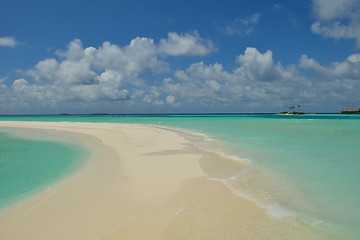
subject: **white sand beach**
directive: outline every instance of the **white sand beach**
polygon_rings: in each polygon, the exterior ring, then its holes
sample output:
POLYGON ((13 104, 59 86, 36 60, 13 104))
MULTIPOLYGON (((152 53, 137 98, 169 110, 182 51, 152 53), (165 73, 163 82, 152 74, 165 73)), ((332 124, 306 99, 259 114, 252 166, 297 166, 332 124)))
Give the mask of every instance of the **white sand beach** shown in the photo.
POLYGON ((234 239, 305 239, 321 239, 318 234, 295 220, 275 219, 255 204, 232 193, 222 182, 209 180, 200 167, 199 160, 205 157, 217 157, 195 148, 190 141, 176 132, 153 126, 129 124, 57 122, 8 122, 2 121, 0 127, 31 129, 39 130, 66 137, 76 138, 86 146, 94 149, 94 153, 82 169, 38 194, 0 213, 0 239, 53 239, 87 239, 234 239))

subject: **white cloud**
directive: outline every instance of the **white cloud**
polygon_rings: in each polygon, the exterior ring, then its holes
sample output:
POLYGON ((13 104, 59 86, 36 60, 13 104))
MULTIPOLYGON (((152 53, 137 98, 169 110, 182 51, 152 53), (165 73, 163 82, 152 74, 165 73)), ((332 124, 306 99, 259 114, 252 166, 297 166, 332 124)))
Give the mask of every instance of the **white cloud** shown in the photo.
POLYGON ((90 63, 84 60, 79 61, 75 62, 67 60, 65 60, 60 63, 58 63, 56 59, 46 59, 39 62, 35 65, 34 69, 27 71, 27 74, 32 77, 39 82, 42 79, 55 82, 60 85, 65 84, 92 84, 96 83, 98 79, 98 75, 94 72, 91 69, 90 63))
POLYGON ((319 20, 324 21, 331 21, 342 18, 349 17, 349 14, 354 14, 358 11, 357 7, 359 6, 359 1, 357 0, 313 0, 313 10, 315 15, 319 20))
POLYGON ((82 45, 82 43, 80 39, 75 39, 69 43, 66 50, 65 51, 61 50, 56 51, 56 54, 60 56, 61 57, 65 58, 69 61, 76 61, 81 60, 84 56, 84 49, 82 45))
POLYGON ((39 81, 43 78, 47 80, 54 81, 56 78, 56 71, 58 70, 59 66, 59 65, 56 59, 47 59, 40 61, 35 65, 34 69, 27 71, 27 74, 31 76, 36 80, 39 81))
POLYGON ((132 40, 129 45, 122 48, 116 45, 109 42, 104 42, 102 46, 98 49, 90 48, 85 49, 86 54, 87 53, 86 57, 95 67, 114 70, 129 73, 127 74, 134 73, 136 74, 141 73, 160 73, 168 70, 168 64, 160 60, 157 55, 157 50, 153 40, 148 38, 139 38, 139 37, 132 40))
MULTIPOLYGON (((233 102, 242 101, 249 98, 251 86, 255 81, 259 84, 263 83, 257 79, 249 78, 248 74, 242 71, 247 71, 244 67, 243 69, 244 64, 230 72, 224 70, 221 64, 216 63, 212 65, 205 65, 202 61, 191 65, 186 71, 182 71, 181 74, 177 73, 176 76, 180 77, 179 82, 169 79, 164 80, 164 90, 165 92, 190 103, 196 103, 200 105, 210 105, 217 106, 233 102), (185 78, 185 81, 180 78, 185 78)), ((255 96, 254 91, 251 96, 255 96)))
POLYGON ((144 102, 148 104, 151 104, 159 106, 164 104, 164 101, 161 100, 157 97, 151 94, 149 95, 145 95, 143 99, 143 103, 144 102))
POLYGON ((358 60, 359 54, 351 54, 348 58, 341 62, 333 62, 326 66, 320 64, 315 59, 309 58, 305 55, 301 57, 299 66, 314 71, 310 76, 311 80, 310 84, 311 88, 306 90, 308 93, 316 96, 316 101, 320 104, 337 106, 338 109, 356 106, 360 100, 360 96, 357 91, 360 87, 360 62, 358 60))
POLYGON ((28 83, 25 79, 18 79, 14 81, 12 86, 16 91, 16 89, 20 90, 24 88, 28 83))
POLYGON ((355 63, 359 63, 360 61, 360 54, 356 53, 358 54, 353 54, 348 57, 347 60, 350 62, 355 63))
POLYGON ((246 26, 253 24, 256 24, 259 20, 261 15, 260 13, 256 13, 254 14, 249 16, 243 19, 238 19, 236 20, 246 26))
POLYGON ((14 47, 18 44, 14 37, 0 37, 0 46, 5 47, 14 47))
POLYGON ((360 80, 360 54, 352 54, 346 59, 342 62, 334 62, 327 66, 322 66, 315 60, 304 55, 303 54, 300 60, 299 66, 306 69, 311 69, 318 73, 327 78, 334 78, 341 79, 345 80, 352 79, 360 80))
MULTIPOLYGON (((33 91, 41 92, 45 95, 54 95, 58 101, 83 100, 84 101, 107 100, 119 100, 130 99, 131 92, 125 87, 128 84, 135 86, 141 85, 142 80, 138 78, 138 74, 146 74, 161 73, 168 70, 168 64, 159 59, 157 55, 157 48, 152 39, 144 38, 136 38, 131 41, 129 45, 122 47, 106 42, 98 48, 90 47, 84 48, 80 39, 75 39, 68 44, 66 50, 59 50, 55 52, 62 60, 58 60, 53 58, 40 61, 35 65, 33 69, 26 71, 26 74, 35 80, 36 84, 29 84, 33 91)), ((33 94, 26 94, 25 89, 30 90, 30 88, 24 88, 24 97, 33 97, 33 94)), ((135 90, 135 96, 141 92, 135 90)))
POLYGON ((263 52, 251 47, 246 48, 243 53, 236 56, 233 68, 228 69, 220 63, 207 64, 201 61, 190 64, 187 68, 171 72, 165 59, 165 52, 160 49, 161 44, 155 44, 153 40, 148 38, 135 38, 127 46, 119 46, 105 41, 100 47, 84 47, 80 40, 76 39, 68 44, 65 50, 57 51, 57 58, 50 58, 40 61, 31 69, 25 72, 26 76, 12 82, 7 78, 0 79, 0 103, 8 109, 47 109, 62 109, 66 112, 87 109, 92 112, 116 112, 120 109, 149 112, 153 109, 172 109, 179 106, 191 108, 200 111, 256 111, 261 108, 270 111, 278 111, 288 104, 295 104, 319 106, 329 105, 341 108, 340 104, 347 104, 360 101, 360 97, 357 91, 360 86, 360 54, 354 53, 342 61, 324 65, 306 55, 302 55, 298 65, 284 65, 273 60, 273 52, 269 50, 263 52))
POLYGON ((160 52, 168 55, 175 56, 181 56, 179 55, 188 56, 202 56, 207 55, 216 50, 211 41, 201 38, 197 32, 181 34, 174 33, 173 31, 168 34, 168 39, 161 39, 158 47, 160 52))
POLYGON ((90 63, 89 63, 85 61, 74 62, 70 61, 63 61, 59 66, 57 73, 57 78, 58 84, 93 84, 97 83, 98 77, 96 73, 91 70, 90 63))
POLYGON ((307 69, 311 69, 315 70, 315 71, 323 74, 327 74, 327 69, 320 65, 315 59, 311 58, 310 59, 306 54, 302 55, 300 60, 299 65, 302 68, 307 69))
POLYGON ((358 48, 360 45, 360 1, 356 0, 313 0, 313 11, 316 21, 312 24, 311 29, 314 33, 320 34, 324 36, 333 38, 338 39, 344 38, 345 39, 356 39, 358 48))
POLYGON ((36 81, 32 83, 24 79, 15 80, 11 88, 1 85, 2 93, 9 102, 13 101, 18 106, 23 102, 42 101, 36 105, 39 107, 52 107, 67 104, 73 108, 71 101, 77 101, 77 106, 86 106, 87 102, 96 101, 101 101, 124 100, 129 99, 131 94, 126 85, 127 82, 131 82, 136 85, 137 75, 142 73, 163 71, 167 69, 167 65, 159 60, 156 55, 155 46, 152 50, 148 48, 153 46, 153 41, 149 39, 137 39, 130 42, 129 46, 121 47, 107 43, 97 49, 93 47, 84 48, 80 40, 76 39, 69 43, 66 50, 56 52, 58 56, 62 58, 61 60, 51 58, 40 61, 31 69, 25 72, 30 77, 36 81), (113 49, 118 51, 111 51, 113 49))
MULTIPOLYGON (((57 58, 50 58, 39 61, 33 68, 23 72, 35 81, 28 81, 24 79, 15 80, 10 89, 1 82, 1 90, 6 92, 14 98, 21 93, 21 100, 30 101, 42 100, 45 105, 51 102, 52 106, 66 102, 78 101, 79 105, 91 101, 135 100, 144 96, 144 101, 157 105, 163 105, 165 100, 161 100, 162 92, 156 87, 148 86, 145 80, 141 79, 138 75, 157 74, 169 72, 169 64, 162 59, 168 55, 181 55, 194 56, 205 55, 215 50, 211 41, 201 38, 197 32, 183 34, 169 33, 168 39, 161 39, 159 44, 155 43, 153 39, 142 37, 133 38, 127 46, 119 46, 106 41, 99 47, 84 47, 80 39, 75 39, 69 43, 65 49, 56 51, 57 58)), ((169 104, 173 98, 169 97, 169 104)))
POLYGON ((143 99, 144 102, 147 103, 151 103, 152 101, 150 96, 149 95, 145 95, 143 99))
POLYGON ((260 13, 255 13, 255 14, 248 16, 244 18, 238 18, 229 24, 225 26, 224 33, 231 36, 234 35, 243 35, 250 34, 253 30, 255 25, 259 22, 261 15, 260 13))
POLYGON ((237 61, 242 65, 236 70, 237 74, 241 75, 243 78, 247 78, 251 80, 270 81, 274 81, 287 79, 293 76, 295 72, 294 71, 292 66, 290 66, 286 69, 279 63, 275 64, 272 55, 272 51, 268 50, 263 54, 259 52, 256 48, 248 47, 245 52, 237 57, 237 61))
POLYGON ((142 97, 144 95, 145 91, 141 89, 138 89, 134 90, 132 96, 130 97, 134 99, 142 97))
POLYGON ((166 98, 166 103, 167 103, 171 104, 175 102, 175 97, 172 95, 168 95, 166 98))
POLYGON ((74 99, 76 99, 88 101, 111 100, 125 100, 129 98, 129 91, 126 89, 122 89, 114 88, 110 85, 102 84, 98 84, 100 85, 79 85, 73 86, 70 90, 74 99))
POLYGON ((355 102, 360 100, 357 90, 360 85, 359 60, 359 54, 350 55, 344 62, 335 62, 327 66, 323 66, 315 60, 304 55, 300 59, 299 67, 314 70, 310 75, 302 75, 295 65, 282 66, 279 62, 275 64, 270 49, 263 54, 254 48, 247 48, 244 53, 239 55, 236 60, 240 65, 231 71, 225 71, 220 63, 207 65, 202 62, 192 64, 185 70, 179 70, 174 73, 174 78, 168 78, 164 79, 162 88, 164 93, 175 97, 181 105, 196 105, 199 109, 214 108, 221 109, 242 108, 253 111, 258 108, 281 109, 290 104, 302 104, 326 111, 324 106, 341 107, 349 102, 355 102))

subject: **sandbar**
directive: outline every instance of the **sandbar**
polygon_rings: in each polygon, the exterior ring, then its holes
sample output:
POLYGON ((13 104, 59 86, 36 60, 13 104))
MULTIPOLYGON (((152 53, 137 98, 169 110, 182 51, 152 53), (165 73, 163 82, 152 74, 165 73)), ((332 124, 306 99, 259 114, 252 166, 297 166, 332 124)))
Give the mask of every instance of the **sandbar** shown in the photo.
MULTIPOLYGON (((226 187, 222 182, 210 180, 200 164, 204 159, 219 158, 216 154, 208 153, 196 148, 191 141, 174 130, 149 125, 131 124, 71 122, 28 122, 2 121, 0 127, 47 131, 52 134, 62 134, 66 137, 76 138, 93 151, 92 156, 80 170, 43 191, 0 213, 0 239, 87 239, 209 239, 321 239, 321 235, 309 227, 293 219, 275 219, 254 203, 235 194, 226 187)), ((211 167, 212 171, 218 170, 217 163, 211 167)))

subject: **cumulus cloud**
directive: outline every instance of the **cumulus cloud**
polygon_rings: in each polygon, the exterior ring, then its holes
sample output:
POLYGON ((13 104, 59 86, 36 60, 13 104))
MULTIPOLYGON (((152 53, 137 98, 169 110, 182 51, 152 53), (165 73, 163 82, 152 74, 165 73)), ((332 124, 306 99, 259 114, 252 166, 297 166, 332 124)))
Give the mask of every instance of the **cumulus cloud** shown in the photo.
POLYGON ((331 105, 332 103, 340 108, 353 107, 360 101, 360 97, 357 92, 360 86, 360 63, 359 54, 353 54, 341 62, 333 62, 327 65, 322 65, 314 59, 304 55, 300 59, 299 67, 312 71, 311 78, 311 89, 314 94, 316 94, 318 102, 326 102, 331 105))
MULTIPOLYGON (((75 39, 68 44, 66 50, 59 50, 55 53, 61 58, 59 59, 51 58, 40 61, 31 69, 25 72, 28 76, 33 78, 36 82, 33 87, 32 91, 48 92, 50 96, 62 96, 57 99, 62 101, 71 100, 82 100, 86 101, 105 100, 120 100, 129 99, 131 94, 125 85, 140 85, 138 75, 143 74, 161 73, 168 70, 168 64, 158 58, 156 46, 152 39, 144 38, 136 38, 131 41, 129 45, 122 47, 105 41, 103 45, 97 48, 91 47, 84 48, 81 40, 75 39)), ((30 97, 34 95, 26 94, 30 97)), ((23 95, 26 96, 25 90, 23 95)), ((137 96, 136 90, 134 90, 137 96)))
POLYGON ((160 73, 168 70, 168 64, 158 59, 157 48, 152 39, 146 38, 139 38, 139 37, 132 40, 128 46, 121 48, 118 46, 109 42, 104 42, 100 48, 96 50, 92 49, 90 55, 94 60, 95 66, 102 68, 107 68, 116 71, 131 73, 160 73))
POLYGON ((173 32, 169 32, 168 35, 168 39, 161 39, 159 45, 159 51, 168 55, 175 56, 181 56, 179 55, 188 56, 203 56, 215 51, 216 50, 211 41, 203 38, 199 36, 198 32, 179 34, 173 32))
POLYGON ((312 24, 311 29, 314 33, 320 34, 326 37, 329 37, 337 39, 356 39, 358 48, 360 45, 360 1, 356 0, 313 0, 313 11, 316 21, 312 24))
POLYGON ((66 50, 57 50, 56 53, 59 56, 65 58, 70 61, 77 61, 82 59, 84 55, 84 49, 82 45, 82 43, 80 39, 75 39, 69 43, 66 50))
POLYGON ((261 15, 260 13, 255 13, 255 14, 248 16, 244 18, 237 18, 232 22, 230 24, 226 25, 224 29, 224 33, 231 36, 234 35, 244 35, 249 34, 253 31, 254 27, 254 25, 256 25, 260 19, 261 15))
POLYGON ((172 95, 168 95, 166 98, 166 102, 171 104, 175 102, 175 97, 172 95))
POLYGON ((312 69, 322 74, 326 74, 328 73, 326 68, 320 65, 315 59, 311 58, 310 59, 307 55, 303 54, 300 59, 299 65, 301 68, 308 69, 312 69))
POLYGON ((263 54, 259 52, 256 48, 249 47, 245 50, 244 54, 240 54, 237 58, 237 62, 238 62, 242 65, 236 70, 237 74, 242 75, 247 78, 251 80, 269 81, 273 81, 291 78, 295 73, 293 66, 290 66, 285 69, 280 63, 275 64, 273 60, 273 56, 272 51, 268 50, 263 54))
POLYGON ((282 104, 280 99, 284 97, 289 97, 297 91, 291 85, 300 78, 294 66, 284 67, 279 63, 274 65, 271 50, 263 54, 254 48, 247 48, 244 53, 239 55, 236 60, 240 65, 231 71, 226 71, 221 64, 218 63, 207 65, 202 62, 194 63, 185 70, 179 70, 174 73, 175 79, 170 78, 164 79, 163 86, 164 92, 177 98, 179 102, 195 103, 199 105, 210 106, 227 106, 233 104, 247 104, 258 102, 277 102, 277 104, 282 104))
POLYGON ((310 58, 306 55, 302 55, 299 65, 300 67, 313 70, 319 74, 323 76, 327 76, 327 78, 335 78, 347 80, 350 79, 360 80, 360 54, 352 54, 346 59, 342 62, 334 62, 327 66, 323 66, 314 59, 310 58))
POLYGON ((162 95, 162 93, 159 88, 155 87, 156 86, 151 86, 150 89, 149 93, 144 96, 143 101, 144 102, 148 104, 157 105, 157 106, 165 104, 164 103, 164 101, 160 98, 162 95))
POLYGON ((253 111, 264 106, 268 109, 280 109, 292 104, 303 104, 309 107, 325 109, 323 105, 335 106, 339 109, 352 102, 356 102, 360 100, 357 90, 360 85, 360 54, 352 54, 342 62, 335 62, 327 66, 323 66, 314 59, 305 55, 301 56, 299 66, 293 65, 284 66, 280 63, 275 63, 270 50, 261 53, 257 49, 248 47, 243 54, 237 56, 236 61, 240 65, 230 71, 224 69, 221 63, 207 65, 202 62, 192 64, 185 70, 179 70, 174 73, 174 78, 164 78, 163 83, 163 90, 165 95, 174 96, 179 104, 186 105, 197 105, 204 109, 209 106, 219 109, 241 109, 245 111, 253 111), (313 73, 302 74, 302 69, 308 69, 313 73))
POLYGON ((174 113, 174 108, 181 106, 186 110, 192 107, 196 111, 257 111, 262 108, 271 111, 278 111, 290 104, 298 104, 318 107, 333 105, 339 108, 360 100, 357 90, 360 86, 360 54, 356 53, 339 62, 323 65, 315 59, 305 55, 301 56, 297 65, 285 65, 274 61, 273 52, 269 50, 262 52, 250 46, 234 58, 234 68, 228 69, 219 62, 207 64, 203 61, 196 62, 183 69, 171 71, 161 41, 157 44, 150 38, 134 38, 127 46, 119 46, 106 41, 99 47, 85 47, 79 39, 75 39, 68 44, 65 50, 58 50, 55 57, 42 60, 25 73, 24 77, 11 81, 6 77, 0 79, 0 102, 10 109, 63 109, 80 110, 89 109, 101 112, 107 111, 116 112, 126 107, 135 112, 144 112, 150 109, 166 109, 174 113))
POLYGON ((129 45, 122 47, 119 46, 106 41, 97 49, 93 47, 83 48, 82 43, 79 39, 72 40, 68 46, 67 50, 63 51, 57 51, 57 54, 62 57, 71 62, 84 61, 90 64, 93 68, 108 69, 115 71, 130 73, 159 73, 168 70, 168 65, 157 57, 157 48, 153 40, 149 38, 142 38, 138 37, 130 41, 129 45))
MULTIPOLYGON (((133 103, 138 102, 160 106, 166 103, 174 105, 175 97, 163 93, 160 87, 150 86, 142 76, 150 75, 155 76, 159 74, 165 74, 170 72, 169 63, 164 60, 168 56, 201 56, 206 55, 216 50, 211 41, 203 38, 196 32, 180 34, 169 32, 167 39, 160 39, 158 44, 152 39, 144 37, 137 37, 131 40, 128 45, 120 46, 106 41, 99 47, 90 46, 85 47, 80 39, 75 39, 68 44, 65 49, 56 50, 56 57, 41 60, 32 68, 26 71, 21 71, 25 74, 24 78, 15 80, 11 86, 7 86, 2 82, 6 80, 0 82, 1 100, 6 99, 17 103, 19 98, 24 102, 42 101, 42 106, 51 107, 69 104, 75 101, 79 105, 85 106, 90 103, 101 102, 105 104, 116 101, 128 100, 133 103)), ((15 44, 15 40, 11 38, 1 38, 2 44, 15 44)))
POLYGON ((201 79, 206 79, 213 80, 224 81, 230 78, 229 74, 226 73, 223 69, 223 68, 222 64, 217 63, 208 65, 204 64, 204 62, 200 62, 192 64, 191 64, 189 68, 186 70, 186 74, 184 71, 179 70, 175 72, 175 76, 182 80, 183 81, 188 81, 190 80, 189 76, 201 79))
MULTIPOLYGON (((157 57, 156 47, 152 39, 142 38, 136 38, 131 41, 129 45, 122 47, 106 42, 101 46, 97 48, 91 47, 84 48, 80 39, 75 39, 68 44, 66 50, 58 50, 56 53, 59 58, 50 58, 39 61, 33 68, 25 72, 26 76, 23 78, 15 80, 11 86, 7 86, 3 84, 0 85, 2 95, 0 101, 5 100, 11 102, 15 105, 14 109, 20 107, 27 108, 28 106, 24 103, 36 102, 38 107, 50 108, 67 105, 74 109, 74 100, 77 106, 91 106, 96 100, 99 105, 103 101, 118 101, 130 99, 132 92, 128 87, 139 85, 139 81, 138 74, 156 73, 168 70, 168 65, 157 57), (26 78, 35 80, 29 82, 26 78)), ((133 90, 135 95, 139 95, 139 90, 133 90)))
POLYGON ((54 81, 56 77, 55 78, 56 74, 55 74, 59 67, 59 65, 56 59, 46 59, 38 62, 32 70, 28 70, 27 73, 28 75, 32 77, 36 80, 39 81, 42 79, 51 80, 49 81, 54 81))
POLYGON ((85 61, 74 62, 70 61, 63 61, 59 66, 57 73, 57 77, 56 81, 58 81, 58 84, 95 84, 97 81, 98 75, 94 72, 91 70, 90 63, 85 61))
POLYGON ((319 20, 324 21, 332 21, 338 19, 345 18, 343 17, 348 17, 349 13, 352 15, 357 13, 356 12, 358 11, 357 7, 359 6, 359 1, 355 0, 314 0, 313 3, 313 9, 314 13, 319 20))
POLYGON ((17 44, 17 42, 14 37, 0 37, 0 46, 5 47, 15 47, 17 44))
POLYGON ((360 54, 358 53, 350 55, 347 59, 349 62, 355 63, 359 63, 360 61, 360 54))

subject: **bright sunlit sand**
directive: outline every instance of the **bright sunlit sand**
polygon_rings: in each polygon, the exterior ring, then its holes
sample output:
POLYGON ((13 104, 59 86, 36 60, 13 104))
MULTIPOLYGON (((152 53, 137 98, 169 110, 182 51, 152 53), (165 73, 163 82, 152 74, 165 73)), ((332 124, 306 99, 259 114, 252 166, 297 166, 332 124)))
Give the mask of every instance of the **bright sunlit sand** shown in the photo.
MULTIPOLYGON (((305 239, 317 239, 321 238, 314 230, 289 217, 285 218, 275 218, 252 202, 234 194, 221 182, 209 180, 199 164, 200 159, 220 158, 215 154, 207 153, 195 148, 191 142, 174 130, 143 125, 100 123, 36 122, 0 122, 1 127, 45 130, 52 134, 79 139, 83 145, 92 149, 92 157, 82 169, 45 190, 0 213, 0 239, 178 239, 305 239)), ((211 170, 216 171, 216 162, 211 170)))

